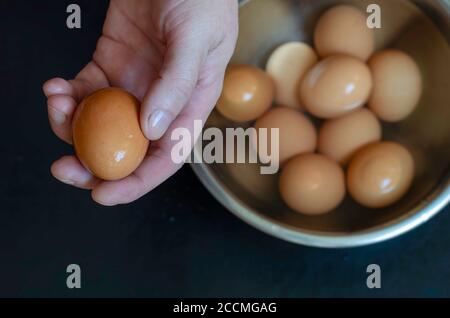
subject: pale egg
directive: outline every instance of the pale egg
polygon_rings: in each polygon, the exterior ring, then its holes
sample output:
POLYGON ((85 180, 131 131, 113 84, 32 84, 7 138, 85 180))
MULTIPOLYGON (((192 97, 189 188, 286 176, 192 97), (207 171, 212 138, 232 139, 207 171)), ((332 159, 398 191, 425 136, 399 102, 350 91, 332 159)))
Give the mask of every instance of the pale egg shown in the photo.
POLYGON ((317 63, 318 59, 316 54, 310 46, 304 43, 298 42, 288 42, 278 47, 270 56, 266 65, 266 72, 273 78, 275 85, 275 101, 277 104, 294 108, 302 108, 301 106, 298 88, 305 74, 317 63))

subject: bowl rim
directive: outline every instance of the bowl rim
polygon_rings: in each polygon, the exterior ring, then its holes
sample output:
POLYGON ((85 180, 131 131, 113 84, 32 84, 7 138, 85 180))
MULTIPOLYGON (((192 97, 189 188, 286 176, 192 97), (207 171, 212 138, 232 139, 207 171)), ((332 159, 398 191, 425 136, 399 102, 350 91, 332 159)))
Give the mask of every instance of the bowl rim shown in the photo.
MULTIPOLYGON (((270 219, 247 205, 224 186, 222 181, 213 174, 211 166, 201 162, 201 151, 200 147, 194 147, 192 152, 194 160, 190 164, 192 169, 201 182, 222 205, 244 222, 265 233, 286 241, 307 246, 325 248, 350 248, 370 245, 392 239, 408 232, 423 224, 439 213, 450 201, 450 168, 439 183, 424 199, 405 214, 390 221, 370 228, 352 233, 332 232, 327 233, 318 231, 302 230, 286 224, 270 219)), ((450 14, 450 4, 441 0, 433 3, 450 14)), ((241 0, 240 7, 250 2, 250 0, 241 0)), ((435 11, 424 13, 432 16, 436 20, 435 11)), ((422 3, 413 0, 412 2, 422 8, 422 3)))
MULTIPOLYGON (((237 217, 246 223, 267 234, 289 242, 308 246, 326 248, 346 248, 364 246, 381 242, 397 237, 408 232, 429 220, 443 209, 450 201, 450 177, 448 173, 434 191, 428 195, 418 204, 407 213, 389 222, 380 224, 371 228, 353 233, 330 232, 328 233, 317 231, 302 230, 270 219, 247 205, 226 188, 222 181, 213 174, 210 165, 200 163, 190 163, 191 167, 201 182, 220 203, 237 217)), ((194 157, 199 158, 198 150, 194 150, 194 157)))

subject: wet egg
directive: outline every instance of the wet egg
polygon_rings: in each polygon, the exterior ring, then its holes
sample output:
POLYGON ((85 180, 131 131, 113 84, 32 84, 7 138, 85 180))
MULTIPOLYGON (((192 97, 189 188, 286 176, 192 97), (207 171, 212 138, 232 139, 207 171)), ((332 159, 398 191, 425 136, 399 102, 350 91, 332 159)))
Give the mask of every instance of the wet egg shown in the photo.
POLYGON ((140 164, 145 156, 148 148, 149 142, 142 133, 139 122, 140 103, 134 96, 119 88, 106 88, 95 92, 84 99, 77 108, 72 123, 74 145, 77 156, 83 165, 93 174, 102 180, 118 180, 130 175, 140 164))
POLYGON ((348 189, 353 199, 362 205, 371 208, 381 208, 386 207, 398 201, 403 197, 410 187, 414 176, 414 161, 412 156, 408 150, 403 146, 397 143, 391 142, 377 142, 369 145, 358 151, 350 163, 347 175, 347 183, 348 189))
POLYGON ((372 88, 372 79, 370 71, 366 64, 355 58, 344 55, 337 55, 326 58, 311 69, 305 77, 300 87, 300 92, 302 103, 309 112, 315 116, 325 119, 338 117, 350 112, 364 105, 368 99, 372 88))

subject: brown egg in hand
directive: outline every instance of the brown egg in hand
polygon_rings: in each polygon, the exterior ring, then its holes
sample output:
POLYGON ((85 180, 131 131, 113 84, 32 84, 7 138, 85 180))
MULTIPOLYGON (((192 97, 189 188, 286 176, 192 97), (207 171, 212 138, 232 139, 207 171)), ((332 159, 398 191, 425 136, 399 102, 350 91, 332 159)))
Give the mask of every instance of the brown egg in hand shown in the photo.
POLYGON ((257 67, 245 65, 232 65, 228 67, 225 75, 222 93, 218 101, 216 108, 223 116, 235 122, 245 122, 255 120, 267 111, 271 107, 275 93, 275 88, 272 79, 263 71, 257 67))
POLYGON ((398 201, 409 189, 413 180, 414 174, 414 164, 413 157, 407 149, 398 143, 390 142, 380 142, 368 145, 359 151, 352 160, 349 166, 347 177, 347 183, 350 194, 357 202, 364 206, 371 208, 381 208, 386 207, 398 201))
POLYGON ((78 107, 74 116, 72 124, 74 145, 77 156, 83 165, 93 174, 102 180, 119 180, 129 175, 140 165, 146 154, 149 143, 141 131, 139 121, 140 103, 134 96, 119 88, 106 88, 95 92, 84 99, 78 107))

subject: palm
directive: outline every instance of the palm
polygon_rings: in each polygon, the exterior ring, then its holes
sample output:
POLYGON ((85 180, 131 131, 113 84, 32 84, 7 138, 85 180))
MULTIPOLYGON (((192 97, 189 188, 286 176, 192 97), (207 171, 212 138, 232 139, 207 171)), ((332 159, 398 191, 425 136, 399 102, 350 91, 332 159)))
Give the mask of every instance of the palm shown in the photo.
MULTIPOLYGON (((109 86, 120 87, 130 92, 142 101, 161 79, 161 71, 169 57, 169 46, 181 38, 186 39, 184 31, 189 29, 202 8, 192 8, 194 2, 174 0, 149 1, 141 0, 131 0, 125 1, 111 0, 102 35, 99 40, 91 62, 72 81, 51 83, 43 89, 48 97, 49 113, 51 108, 64 111, 70 119, 76 106, 85 96, 98 89, 109 86)), ((96 201, 108 205, 133 201, 160 184, 180 167, 172 161, 170 156, 172 147, 171 132, 175 127, 184 127, 193 132, 194 119, 206 120, 220 93, 224 69, 234 46, 233 40, 223 41, 224 34, 213 32, 214 36, 208 38, 210 49, 198 72, 198 81, 187 103, 170 126, 167 132, 161 139, 151 142, 151 148, 140 167, 130 176, 122 180, 109 182, 99 180, 88 173, 75 157, 63 157, 52 165, 52 174, 62 181, 78 179, 70 183, 82 188, 93 189, 92 195, 96 201)), ((62 139, 70 143, 72 141, 70 120, 57 124, 50 120, 54 132, 62 139)), ((192 41, 199 41, 206 36, 197 34, 198 38, 193 38, 192 41)), ((204 1, 203 6, 212 4, 212 1, 204 1)), ((219 8, 214 8, 219 12, 224 12, 219 8)), ((200 24, 202 30, 206 28, 200 24)), ((141 113, 141 127, 143 115, 141 113)))

